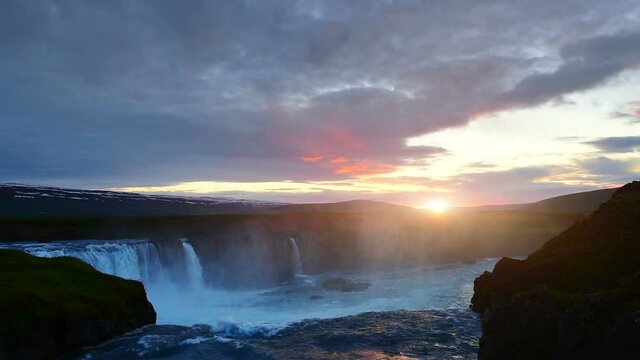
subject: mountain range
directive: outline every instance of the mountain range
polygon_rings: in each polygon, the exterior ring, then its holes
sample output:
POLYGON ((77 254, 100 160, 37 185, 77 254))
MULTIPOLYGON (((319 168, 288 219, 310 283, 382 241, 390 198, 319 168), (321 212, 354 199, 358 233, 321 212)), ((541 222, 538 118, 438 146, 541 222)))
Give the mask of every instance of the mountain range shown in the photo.
POLYGON ((94 190, 71 189, 7 183, 0 183, 0 217, 88 217, 123 216, 168 216, 191 215, 208 215, 230 213, 240 213, 254 211, 283 205, 285 203, 220 197, 192 197, 182 196, 148 195, 134 193, 94 190))
MULTIPOLYGON (((259 212, 279 213, 286 212, 362 213, 371 212, 408 213, 421 211, 410 207, 371 200, 355 200, 331 203, 291 204, 286 203, 223 197, 201 197, 154 195, 98 190, 73 189, 8 183, 0 183, 0 217, 100 217, 123 216, 173 216, 206 215, 259 212)), ((589 214, 609 199, 616 189, 603 189, 554 197, 533 203, 523 204, 492 205, 472 207, 460 207, 452 209, 458 212, 498 212, 511 211, 533 213, 589 214)))

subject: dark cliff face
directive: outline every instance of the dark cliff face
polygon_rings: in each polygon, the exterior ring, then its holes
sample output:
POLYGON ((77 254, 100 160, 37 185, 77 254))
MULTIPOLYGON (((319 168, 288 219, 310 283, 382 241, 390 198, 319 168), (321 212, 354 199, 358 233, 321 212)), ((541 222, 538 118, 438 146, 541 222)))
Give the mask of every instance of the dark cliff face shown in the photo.
POLYGON ((475 280, 471 308, 483 314, 483 336, 480 343, 479 359, 502 359, 633 358, 640 355, 640 282, 640 182, 633 182, 619 189, 612 198, 588 218, 578 223, 547 242, 538 250, 522 261, 504 258, 497 263, 493 272, 486 272, 475 280))
POLYGON ((143 285, 139 282, 100 273, 87 264, 72 258, 58 258, 52 259, 38 258, 16 250, 0 250, 0 359, 36 359, 55 358, 66 352, 82 347, 97 344, 112 337, 145 325, 155 323, 156 315, 153 307, 147 299, 143 285))

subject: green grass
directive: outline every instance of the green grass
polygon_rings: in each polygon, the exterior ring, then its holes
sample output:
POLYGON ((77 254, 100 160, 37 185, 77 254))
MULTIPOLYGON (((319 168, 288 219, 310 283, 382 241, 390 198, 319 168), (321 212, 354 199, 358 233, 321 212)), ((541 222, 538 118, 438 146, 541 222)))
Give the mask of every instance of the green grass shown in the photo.
MULTIPOLYGON (((136 281, 126 280, 99 272, 90 266, 77 259, 67 257, 55 258, 38 258, 17 250, 0 250, 0 337, 14 343, 30 334, 45 329, 58 329, 61 318, 65 321, 102 324, 107 323, 135 323, 135 319, 140 319, 140 314, 134 313, 146 307, 146 296, 142 284, 136 281)), ((61 334, 49 334, 53 337, 61 334)))

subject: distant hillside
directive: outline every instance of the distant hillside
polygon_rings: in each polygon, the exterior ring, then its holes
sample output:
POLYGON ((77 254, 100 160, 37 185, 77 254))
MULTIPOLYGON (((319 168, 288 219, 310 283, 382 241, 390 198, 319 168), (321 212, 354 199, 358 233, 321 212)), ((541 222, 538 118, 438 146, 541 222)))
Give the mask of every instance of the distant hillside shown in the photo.
POLYGON ((596 210, 599 206, 609 200, 617 188, 612 188, 571 194, 554 197, 533 203, 496 205, 490 205, 456 208, 455 210, 461 212, 485 212, 508 211, 515 211, 535 213, 566 214, 589 214, 596 210))
POLYGON ((451 210, 462 213, 473 212, 498 212, 511 211, 515 211, 526 206, 531 204, 526 203, 524 204, 513 204, 491 205, 470 206, 464 207, 455 207, 451 210))
POLYGON ((517 209, 521 211, 545 213, 590 213, 596 210, 602 204, 609 200, 618 188, 613 188, 577 193, 555 197, 529 204, 525 204, 517 209))
POLYGON ((343 202, 329 203, 295 204, 278 206, 268 210, 270 212, 313 212, 336 213, 346 213, 344 212, 355 213, 382 212, 414 212, 419 211, 413 208, 389 203, 366 200, 352 200, 343 202))
POLYGON ((254 211, 281 205, 282 203, 240 199, 205 197, 189 197, 146 195, 120 192, 39 187, 17 184, 0 183, 0 217, 90 217, 113 216, 166 216, 189 215, 205 215, 229 213, 238 213, 254 211))
POLYGON ((640 182, 632 182, 615 191, 612 198, 591 215, 545 243, 540 249, 523 260, 503 258, 496 264, 493 272, 486 272, 475 280, 472 308, 484 314, 483 325, 483 337, 480 343, 479 359, 625 359, 640 358, 640 349, 636 346, 640 341, 640 182))

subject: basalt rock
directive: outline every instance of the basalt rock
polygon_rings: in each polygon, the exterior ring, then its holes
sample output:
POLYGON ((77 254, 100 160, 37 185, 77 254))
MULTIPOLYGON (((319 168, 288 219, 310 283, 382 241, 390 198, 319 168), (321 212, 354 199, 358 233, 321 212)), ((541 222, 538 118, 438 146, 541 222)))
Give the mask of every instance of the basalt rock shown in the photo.
POLYGON ((47 259, 32 256, 20 251, 10 250, 0 250, 0 359, 51 359, 78 348, 97 344, 115 336, 145 325, 155 323, 156 313, 148 300, 142 283, 101 273, 79 260, 67 257, 47 259))
POLYGON ((471 309, 483 314, 483 335, 480 341, 479 359, 624 359, 640 357, 640 284, 640 182, 633 182, 624 186, 615 193, 610 201, 604 204, 587 219, 580 222, 548 241, 542 248, 523 260, 504 258, 497 263, 493 272, 486 272, 475 280, 471 309))

